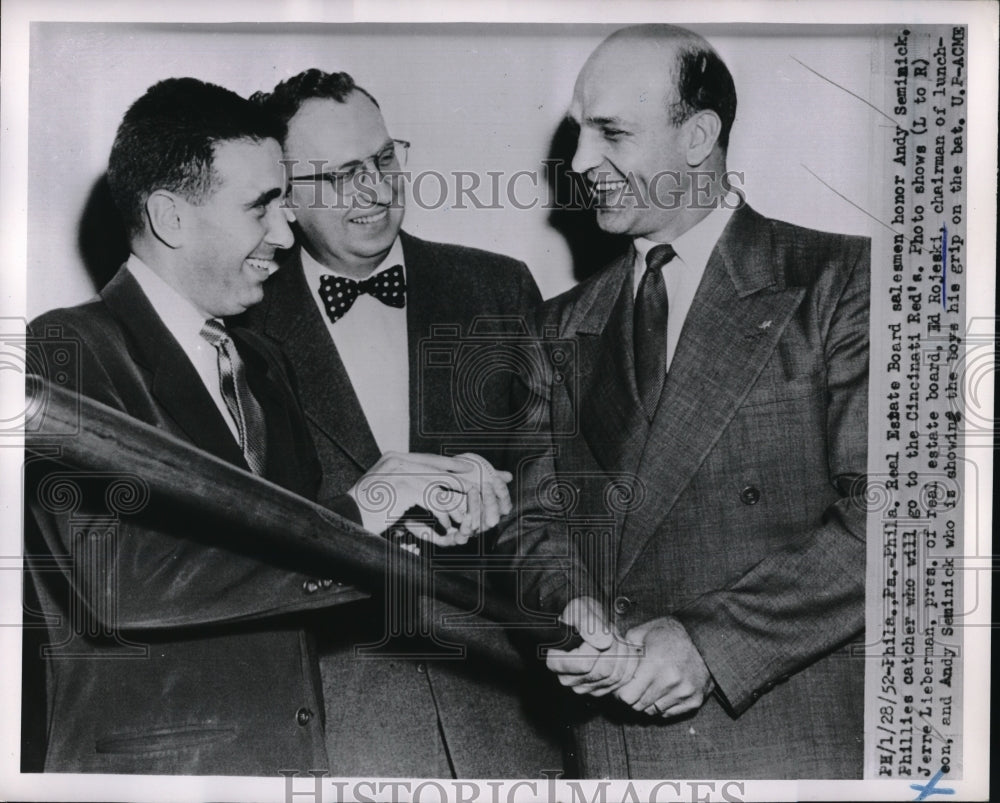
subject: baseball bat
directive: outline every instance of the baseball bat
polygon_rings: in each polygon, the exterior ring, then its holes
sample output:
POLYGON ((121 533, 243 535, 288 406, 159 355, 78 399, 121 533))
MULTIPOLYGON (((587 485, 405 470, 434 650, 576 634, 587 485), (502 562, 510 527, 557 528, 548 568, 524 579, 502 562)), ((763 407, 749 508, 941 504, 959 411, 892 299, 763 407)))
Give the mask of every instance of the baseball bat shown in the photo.
MULTIPOLYGON (((60 387, 39 376, 29 375, 26 380, 26 409, 36 411, 25 431, 25 447, 71 468, 86 472, 117 472, 137 475, 148 485, 151 497, 199 516, 212 517, 228 526, 191 529, 192 535, 210 529, 218 539, 238 535, 241 552, 251 547, 262 559, 280 556, 281 565, 296 567, 308 575, 338 578, 369 592, 382 593, 388 587, 412 589, 415 594, 440 600, 450 613, 462 612, 461 617, 439 615, 450 639, 466 640, 470 647, 490 651, 481 635, 484 628, 501 626, 514 630, 535 646, 570 649, 582 642, 577 632, 551 617, 530 613, 469 574, 470 561, 463 561, 459 570, 453 560, 436 567, 433 556, 426 560, 370 533, 351 520, 106 405, 60 387)), ((479 569, 513 571, 513 564, 508 556, 480 556, 479 569)), ((512 656, 492 655, 508 663, 512 656)))

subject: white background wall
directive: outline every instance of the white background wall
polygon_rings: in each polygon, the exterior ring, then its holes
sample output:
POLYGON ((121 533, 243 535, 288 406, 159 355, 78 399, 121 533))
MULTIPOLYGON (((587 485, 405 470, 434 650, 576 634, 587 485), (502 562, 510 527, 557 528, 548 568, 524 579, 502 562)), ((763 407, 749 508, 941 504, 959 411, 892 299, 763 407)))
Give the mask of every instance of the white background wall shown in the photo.
MULTIPOLYGON (((589 53, 615 25, 284 25, 273 23, 231 25, 36 23, 32 26, 29 97, 29 159, 27 316, 86 299, 97 289, 80 256, 80 221, 90 193, 103 172, 117 124, 128 105, 159 79, 187 75, 222 84, 246 96, 309 67, 348 71, 379 99, 392 135, 412 141, 410 170, 502 172, 506 178, 521 170, 541 171, 555 132, 569 104, 575 77, 589 53)), ((728 63, 736 81, 739 108, 730 151, 730 168, 744 172, 747 199, 761 212, 807 226, 868 234, 872 221, 822 185, 805 170, 804 164, 862 207, 869 201, 868 143, 879 120, 863 103, 804 69, 795 58, 864 97, 870 88, 873 28, 765 26, 691 26, 706 35, 728 63)), ((569 288, 575 279, 566 239, 549 224, 545 181, 541 177, 536 209, 424 209, 409 205, 405 227, 419 236, 483 247, 515 256, 528 262, 546 298, 569 288)), ((519 197, 531 197, 529 179, 519 180, 519 197)), ((423 185, 425 201, 437 198, 434 182, 423 185)))

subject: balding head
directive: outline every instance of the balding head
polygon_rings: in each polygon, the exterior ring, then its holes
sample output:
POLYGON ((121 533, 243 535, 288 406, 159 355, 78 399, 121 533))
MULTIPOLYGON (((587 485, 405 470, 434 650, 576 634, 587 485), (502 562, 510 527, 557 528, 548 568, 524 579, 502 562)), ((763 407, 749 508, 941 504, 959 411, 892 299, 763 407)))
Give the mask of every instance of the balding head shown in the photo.
POLYGON ((728 148, 730 131, 735 117, 737 102, 733 79, 725 64, 711 45, 702 37, 683 28, 666 24, 645 24, 621 29, 610 35, 591 55, 580 74, 579 82, 586 78, 618 83, 624 91, 639 89, 646 92, 649 102, 658 96, 668 109, 668 120, 677 127, 699 111, 711 111, 718 115, 720 122, 718 145, 723 152, 728 148))

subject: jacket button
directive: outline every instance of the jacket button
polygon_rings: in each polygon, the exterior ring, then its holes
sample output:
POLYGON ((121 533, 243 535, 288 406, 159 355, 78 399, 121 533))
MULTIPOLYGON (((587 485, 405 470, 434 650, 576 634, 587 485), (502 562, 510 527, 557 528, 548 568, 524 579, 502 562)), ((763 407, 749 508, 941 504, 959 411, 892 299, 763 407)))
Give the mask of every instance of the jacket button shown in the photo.
POLYGON ((314 716, 312 711, 305 707, 300 707, 296 713, 296 721, 299 726, 307 726, 314 716))
POLYGON ((747 486, 740 491, 740 498, 743 503, 747 505, 756 505, 760 499, 761 494, 758 488, 754 486, 747 486))
POLYGON ((633 603, 628 597, 620 596, 615 599, 613 603, 614 610, 617 614, 622 615, 626 614, 630 609, 633 603))
POLYGON ((425 663, 421 662, 416 665, 416 671, 422 674, 426 673, 427 669, 425 663))
POLYGON ((308 579, 303 582, 302 587, 304 592, 308 594, 314 593, 318 590, 319 586, 317 582, 310 579, 308 579))

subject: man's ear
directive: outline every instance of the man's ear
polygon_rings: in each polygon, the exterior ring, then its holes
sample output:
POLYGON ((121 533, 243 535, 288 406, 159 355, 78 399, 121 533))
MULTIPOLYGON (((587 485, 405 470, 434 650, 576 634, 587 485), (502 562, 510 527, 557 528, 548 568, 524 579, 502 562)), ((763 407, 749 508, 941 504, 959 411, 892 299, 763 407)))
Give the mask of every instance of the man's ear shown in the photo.
POLYGON ((688 137, 687 162, 690 167, 696 167, 702 164, 712 153, 718 140, 721 130, 721 120, 715 112, 710 110, 702 110, 691 117, 685 124, 688 129, 688 137))
POLYGON ((166 190, 157 190, 149 195, 145 205, 145 210, 150 230, 155 237, 170 248, 178 248, 182 244, 183 238, 182 208, 183 200, 173 193, 166 190))

